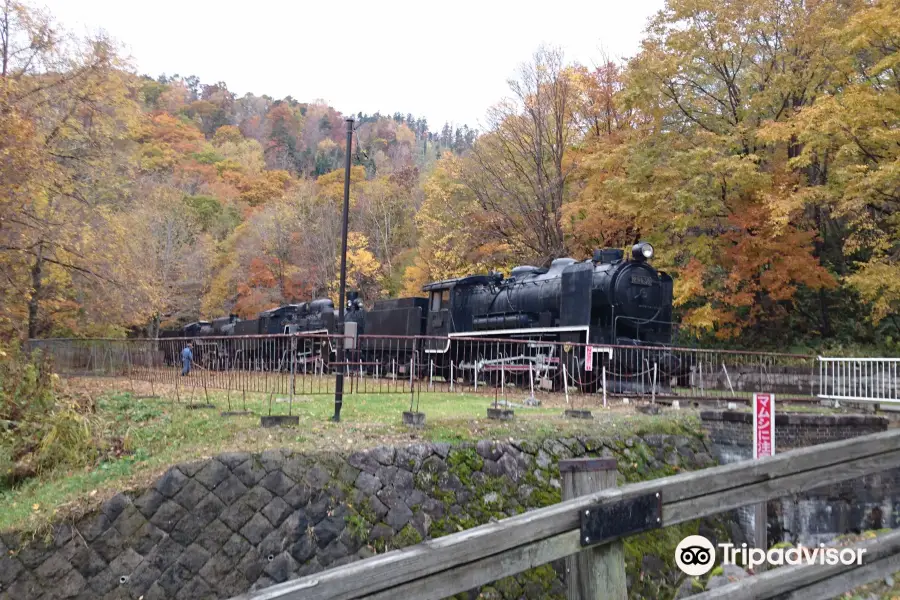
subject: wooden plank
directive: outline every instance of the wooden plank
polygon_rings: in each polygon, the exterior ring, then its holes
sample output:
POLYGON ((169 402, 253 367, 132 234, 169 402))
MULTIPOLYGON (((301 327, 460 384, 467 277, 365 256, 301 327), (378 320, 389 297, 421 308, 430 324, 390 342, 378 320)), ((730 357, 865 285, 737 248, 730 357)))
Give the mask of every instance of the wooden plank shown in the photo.
POLYGON ((887 469, 900 466, 900 449, 891 452, 838 464, 820 471, 808 471, 739 488, 711 494, 698 498, 673 503, 667 502, 664 494, 663 523, 666 526, 720 513, 770 499, 774 499, 883 471, 887 469))
MULTIPOLYGON (((477 588, 516 573, 548 563, 571 554, 573 547, 578 547, 580 532, 572 531, 533 544, 522 546, 510 551, 446 570, 435 575, 409 582, 376 594, 364 596, 368 600, 442 600, 461 592, 477 588)), ((271 600, 297 600, 308 597, 302 593, 294 596, 272 596, 271 600)))
MULTIPOLYGON (((624 548, 622 542, 618 542, 588 548, 566 557, 566 579, 568 600, 591 600, 602 597, 611 600, 628 600, 625 571, 624 548)), ((611 459, 588 459, 561 460, 560 467, 562 482, 562 499, 567 500, 617 486, 617 462, 611 459)))
POLYGON ((797 595, 795 599, 834 597, 853 587, 867 583, 887 574, 900 570, 900 565, 886 572, 877 571, 868 579, 873 570, 863 571, 867 567, 881 564, 883 560, 897 556, 900 551, 900 531, 895 531, 856 545, 852 548, 865 549, 862 566, 850 565, 824 565, 820 564, 788 566, 774 568, 761 575, 743 579, 714 590, 691 596, 691 600, 752 600, 778 597, 792 592, 797 595), (851 587, 836 591, 832 594, 822 593, 821 585, 835 578, 843 582, 851 577, 860 582, 851 587))
POLYGON ((824 598, 835 598, 862 585, 881 579, 900 570, 900 555, 895 555, 880 560, 873 563, 850 571, 837 577, 826 580, 783 596, 783 600, 820 600, 824 598))
MULTIPOLYGON (((717 513, 758 501, 782 496, 804 488, 798 486, 801 481, 806 488, 841 480, 820 469, 834 465, 845 479, 900 465, 895 453, 886 461, 874 463, 875 471, 868 471, 853 463, 855 459, 879 455, 897 448, 900 441, 900 429, 794 450, 759 460, 731 464, 630 485, 585 496, 423 543, 413 547, 388 553, 304 578, 274 586, 264 591, 240 597, 244 599, 301 598, 308 600, 349 600, 365 596, 441 572, 452 566, 474 562, 574 530, 579 529, 579 511, 602 502, 610 502, 658 491, 662 492, 664 504, 664 524, 672 524, 717 513), (796 474, 806 477, 791 477, 783 481, 777 480, 796 474)), ((574 543, 566 553, 555 556, 553 560, 582 550, 575 535, 574 543)), ((518 573, 510 568, 505 574, 518 573)))
MULTIPOLYGON (((767 522, 768 513, 767 508, 767 502, 760 502, 755 505, 754 510, 754 547, 767 550, 768 549, 767 522)), ((756 567, 755 572, 758 574, 766 570, 768 564, 764 563, 756 567)))

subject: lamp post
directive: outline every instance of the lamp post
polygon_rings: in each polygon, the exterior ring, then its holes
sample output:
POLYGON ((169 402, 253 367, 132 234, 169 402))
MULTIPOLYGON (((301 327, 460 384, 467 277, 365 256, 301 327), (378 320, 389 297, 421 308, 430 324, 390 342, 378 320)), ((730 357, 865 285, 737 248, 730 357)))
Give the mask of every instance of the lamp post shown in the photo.
MULTIPOLYGON (((351 167, 351 149, 354 118, 346 118, 347 128, 345 174, 342 226, 342 241, 340 275, 339 305, 338 330, 340 334, 337 341, 337 351, 338 363, 343 363, 344 333, 344 327, 346 283, 346 266, 349 208, 350 179, 351 167)), ((342 405, 344 377, 344 365, 339 365, 335 386, 335 411, 331 421, 339 422, 342 405)))

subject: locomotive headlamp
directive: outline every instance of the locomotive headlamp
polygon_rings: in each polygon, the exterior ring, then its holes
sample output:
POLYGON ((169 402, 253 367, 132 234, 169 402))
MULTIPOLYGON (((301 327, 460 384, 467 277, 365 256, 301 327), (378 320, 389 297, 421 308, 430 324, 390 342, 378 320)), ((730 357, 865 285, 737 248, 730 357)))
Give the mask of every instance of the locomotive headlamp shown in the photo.
POLYGON ((632 253, 634 259, 640 261, 647 260, 653 257, 654 253, 654 249, 649 243, 641 242, 633 246, 632 253))

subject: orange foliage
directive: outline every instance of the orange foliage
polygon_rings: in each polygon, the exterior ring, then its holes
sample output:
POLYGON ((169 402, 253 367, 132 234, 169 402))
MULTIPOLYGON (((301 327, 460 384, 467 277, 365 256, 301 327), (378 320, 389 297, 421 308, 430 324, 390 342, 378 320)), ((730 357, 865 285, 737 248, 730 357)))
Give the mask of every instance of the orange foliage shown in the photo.
POLYGON ((789 225, 776 227, 772 224, 767 209, 750 205, 740 213, 729 218, 730 228, 715 240, 715 263, 704 265, 693 258, 684 269, 678 270, 678 287, 676 300, 702 299, 705 303, 687 312, 686 323, 702 327, 716 326, 716 336, 723 338, 733 337, 745 329, 767 319, 776 319, 786 316, 792 307, 792 301, 800 286, 814 289, 835 287, 836 282, 813 254, 813 234, 789 225))

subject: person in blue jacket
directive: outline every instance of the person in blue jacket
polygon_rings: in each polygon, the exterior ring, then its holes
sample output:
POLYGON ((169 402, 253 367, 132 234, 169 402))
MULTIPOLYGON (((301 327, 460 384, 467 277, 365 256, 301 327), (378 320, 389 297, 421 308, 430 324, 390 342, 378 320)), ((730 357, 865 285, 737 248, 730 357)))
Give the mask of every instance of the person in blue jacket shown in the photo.
POLYGON ((190 371, 193 357, 192 352, 192 345, 189 341, 187 345, 183 350, 181 355, 183 364, 182 376, 186 376, 190 371))

